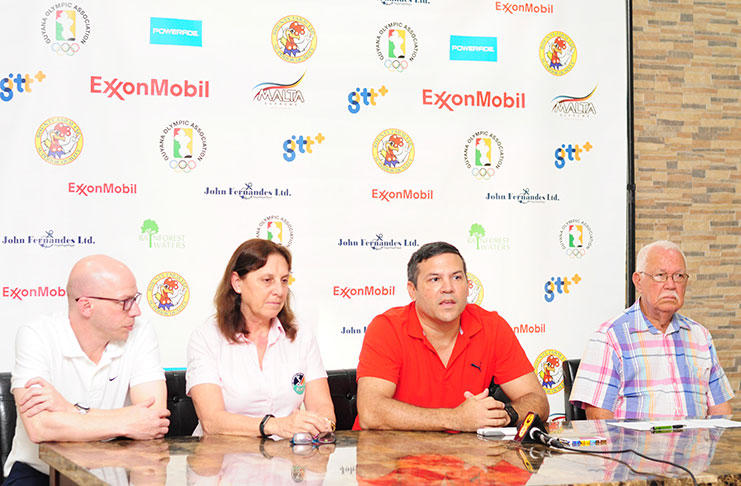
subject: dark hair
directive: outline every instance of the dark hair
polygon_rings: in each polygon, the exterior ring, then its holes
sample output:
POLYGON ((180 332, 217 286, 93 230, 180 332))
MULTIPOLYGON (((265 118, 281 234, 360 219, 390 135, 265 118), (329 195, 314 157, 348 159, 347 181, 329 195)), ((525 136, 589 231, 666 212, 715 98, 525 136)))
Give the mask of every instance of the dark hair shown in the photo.
MULTIPOLYGON (((229 261, 216 291, 214 302, 216 309, 216 317, 220 331, 230 342, 236 342, 238 333, 248 334, 246 322, 241 311, 241 295, 235 292, 231 284, 232 273, 236 272, 240 278, 250 272, 262 268, 271 254, 278 254, 285 258, 290 271, 292 262, 291 255, 287 248, 267 240, 255 238, 244 242, 235 250, 229 261)), ((285 303, 277 316, 281 323, 289 339, 293 341, 297 331, 294 315, 290 307, 290 290, 285 303)))
POLYGON ((407 273, 408 281, 412 282, 416 288, 419 271, 418 265, 422 262, 437 255, 449 253, 457 255, 461 258, 463 264, 464 274, 466 271, 466 264, 464 259, 458 249, 449 243, 440 241, 422 245, 411 257, 407 266, 407 273))

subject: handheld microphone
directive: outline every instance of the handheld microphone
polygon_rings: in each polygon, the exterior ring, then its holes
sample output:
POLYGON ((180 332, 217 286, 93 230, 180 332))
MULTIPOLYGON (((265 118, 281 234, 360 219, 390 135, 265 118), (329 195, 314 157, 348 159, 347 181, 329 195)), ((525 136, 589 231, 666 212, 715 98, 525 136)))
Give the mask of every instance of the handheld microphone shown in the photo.
POLYGON ((528 412, 528 413, 518 430, 517 434, 515 435, 514 440, 526 444, 536 443, 559 448, 563 446, 556 438, 549 436, 545 430, 545 426, 539 416, 533 412, 528 412))

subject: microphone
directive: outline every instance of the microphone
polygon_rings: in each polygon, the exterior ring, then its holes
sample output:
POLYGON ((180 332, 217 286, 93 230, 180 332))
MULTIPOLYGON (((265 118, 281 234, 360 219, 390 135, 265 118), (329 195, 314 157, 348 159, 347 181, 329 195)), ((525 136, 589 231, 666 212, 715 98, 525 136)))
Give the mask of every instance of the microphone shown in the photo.
POLYGON ((537 413, 530 411, 526 416, 513 439, 524 444, 543 444, 547 446, 559 448, 564 446, 555 438, 550 436, 545 430, 545 426, 537 413))

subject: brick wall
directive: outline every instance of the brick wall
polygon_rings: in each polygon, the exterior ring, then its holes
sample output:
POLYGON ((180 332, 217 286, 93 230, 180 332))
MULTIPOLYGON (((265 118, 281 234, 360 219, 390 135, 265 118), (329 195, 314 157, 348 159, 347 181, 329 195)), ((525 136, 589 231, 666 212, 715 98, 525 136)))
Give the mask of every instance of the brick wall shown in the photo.
MULTIPOLYGON (((688 257, 688 272, 692 275, 688 288, 683 313, 704 324, 712 333, 721 361, 735 391, 739 392, 741 380, 741 264, 739 213, 741 201, 741 174, 738 169, 741 156, 741 81, 739 75, 741 52, 738 42, 741 37, 741 1, 660 0, 633 0, 633 49, 635 171, 636 187, 636 249, 655 239, 670 239, 680 244, 688 257)), ((741 395, 732 401, 735 413, 741 412, 741 395)))

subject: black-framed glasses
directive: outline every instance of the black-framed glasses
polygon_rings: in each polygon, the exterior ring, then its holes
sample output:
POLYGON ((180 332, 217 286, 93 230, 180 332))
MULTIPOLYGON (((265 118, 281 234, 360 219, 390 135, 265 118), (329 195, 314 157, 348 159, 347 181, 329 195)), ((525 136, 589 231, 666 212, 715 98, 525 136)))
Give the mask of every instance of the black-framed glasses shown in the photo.
POLYGON ((298 433, 294 434, 290 441, 291 445, 317 445, 332 444, 336 443, 336 436, 334 432, 325 432, 314 436, 309 433, 298 433))
MULTIPOLYGON (((651 274, 646 272, 639 272, 650 277, 656 282, 662 283, 667 281, 670 276, 670 274, 665 273, 661 272, 655 274, 651 274)), ((685 273, 678 273, 671 274, 672 279, 675 283, 681 284, 686 282, 690 277, 690 275, 685 273)))
POLYGON ((83 298, 102 300, 110 301, 120 303, 123 307, 123 311, 129 311, 133 307, 134 303, 138 303, 140 299, 142 294, 138 291, 134 296, 124 299, 118 299, 105 297, 91 296, 81 296, 75 299, 76 302, 83 298))

